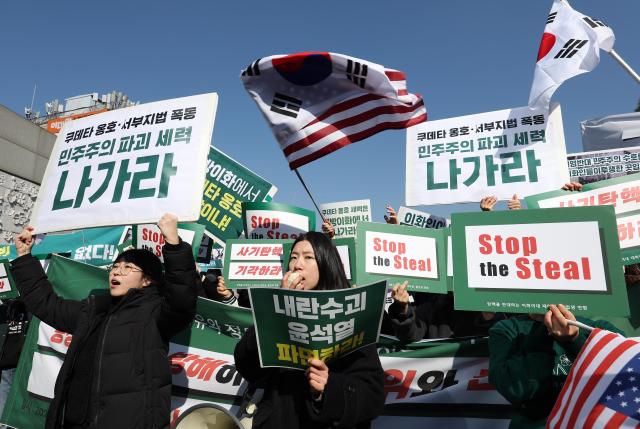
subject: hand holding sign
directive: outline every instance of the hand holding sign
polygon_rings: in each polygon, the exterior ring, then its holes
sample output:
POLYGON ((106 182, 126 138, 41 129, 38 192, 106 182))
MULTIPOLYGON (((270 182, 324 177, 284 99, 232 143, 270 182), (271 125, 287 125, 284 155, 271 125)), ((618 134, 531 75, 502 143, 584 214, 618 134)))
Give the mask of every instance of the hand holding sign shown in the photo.
POLYGON ((491 211, 497 202, 498 201, 496 197, 494 196, 489 196, 482 198, 480 202, 480 207, 482 211, 491 211))
POLYGON ((521 203, 516 194, 515 193, 511 199, 507 201, 507 206, 509 210, 519 210, 523 207, 521 207, 521 203))
POLYGON ((393 300, 401 305, 401 313, 406 315, 408 311, 409 301, 409 294, 407 291, 408 281, 404 281, 402 284, 398 283, 394 285, 391 292, 391 296, 393 300))
POLYGON ((561 188, 562 190, 571 191, 582 191, 583 186, 581 183, 575 182, 570 182, 568 183, 567 183, 561 188))
POLYGON ((165 213, 160 219, 157 224, 161 231, 163 235, 166 242, 174 245, 179 243, 180 239, 178 234, 178 230, 177 226, 178 222, 178 218, 176 215, 169 213, 165 213))
POLYGON ((14 242, 16 250, 18 256, 22 256, 30 253, 32 248, 35 243, 35 239, 33 236, 34 228, 28 225, 21 233, 14 238, 14 242))
POLYGON ((329 374, 329 370, 325 362, 319 359, 311 359, 308 361, 309 367, 306 374, 308 379, 311 393, 313 397, 320 399, 328 380, 329 374))

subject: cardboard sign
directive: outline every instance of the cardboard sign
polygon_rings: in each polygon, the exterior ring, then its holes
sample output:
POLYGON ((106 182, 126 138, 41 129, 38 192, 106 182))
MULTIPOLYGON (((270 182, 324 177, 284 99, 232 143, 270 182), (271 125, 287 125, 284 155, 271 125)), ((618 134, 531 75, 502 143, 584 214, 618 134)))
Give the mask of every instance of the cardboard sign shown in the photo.
POLYGON ((541 208, 566 207, 585 207, 603 205, 610 205, 615 208, 618 236, 620 244, 622 262, 626 265, 640 262, 640 173, 585 185, 581 192, 575 192, 559 190, 530 196, 525 199, 528 207, 541 208))
POLYGON ((586 184, 610 179, 640 172, 640 146, 589 152, 575 153, 567 155, 567 160, 571 182, 577 182, 582 184, 586 184))
POLYGON ((217 104, 217 94, 211 93, 133 106, 85 117, 67 123, 56 139, 33 212, 32 223, 38 233, 102 226, 156 222, 165 212, 175 213, 182 221, 196 221, 199 217, 207 158, 217 104))
POLYGON ((465 310, 536 313, 546 312, 548 304, 564 304, 577 315, 629 316, 626 288, 619 260, 619 246, 616 237, 615 219, 612 207, 591 207, 586 208, 530 210, 481 213, 457 213, 452 216, 453 238, 455 308, 465 310))
POLYGON ((283 244, 292 244, 292 240, 259 240, 229 239, 225 248, 224 257, 223 274, 227 288, 248 288, 256 286, 278 288, 283 277, 283 244))
POLYGON ((446 228, 451 224, 449 219, 406 207, 400 206, 397 214, 397 218, 400 225, 412 226, 424 228, 431 228, 435 229, 446 228))
POLYGON ((243 232, 242 210, 241 203, 245 201, 250 202, 269 202, 278 190, 275 186, 219 150, 210 146, 207 164, 207 171, 201 205, 199 223, 205 226, 208 234, 221 246, 228 238, 238 238, 243 232))
POLYGON ((470 202, 477 202, 486 195, 495 195, 499 199, 509 199, 515 194, 522 196, 559 188, 569 180, 566 165, 566 153, 560 108, 558 104, 550 112, 543 110, 531 110, 528 106, 421 123, 407 129, 406 178, 406 204, 410 206, 470 202))
POLYGON ((436 293, 447 293, 446 282, 445 253, 444 232, 436 230, 385 224, 362 222, 358 224, 357 251, 358 280, 361 284, 383 279, 389 279, 390 283, 408 281, 408 290, 436 293))
POLYGON ((243 216, 245 237, 252 239, 294 239, 302 233, 315 230, 315 214, 313 211, 289 205, 273 203, 242 203, 243 216))
POLYGON ((329 220, 334 227, 335 234, 334 238, 347 238, 356 236, 356 226, 359 221, 371 221, 371 207, 370 200, 362 200, 348 201, 320 204, 319 208, 325 219, 329 220))
MULTIPOLYGON (((133 245, 135 248, 148 250, 153 253, 163 262, 162 248, 165 243, 164 237, 159 227, 155 224, 143 224, 141 225, 134 225, 133 230, 133 245)), ((195 223, 178 223, 178 234, 182 241, 189 243, 192 247, 194 258, 198 256, 199 248, 203 237, 205 226, 195 223)))
POLYGON ((282 367, 301 370, 308 369, 308 360, 314 358, 326 361, 334 361, 347 354, 369 344, 377 342, 382 319, 384 300, 386 293, 386 280, 369 285, 355 288, 327 291, 256 288, 249 290, 259 350, 261 367, 282 367))

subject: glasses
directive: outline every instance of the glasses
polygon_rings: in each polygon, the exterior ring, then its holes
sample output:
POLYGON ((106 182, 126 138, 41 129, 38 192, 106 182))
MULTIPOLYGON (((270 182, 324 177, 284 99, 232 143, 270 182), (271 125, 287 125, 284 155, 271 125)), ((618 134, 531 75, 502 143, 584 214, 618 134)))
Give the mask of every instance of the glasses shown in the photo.
POLYGON ((109 267, 109 270, 113 272, 118 271, 119 271, 120 274, 125 276, 129 274, 133 271, 134 272, 143 272, 143 270, 132 265, 113 265, 109 267))

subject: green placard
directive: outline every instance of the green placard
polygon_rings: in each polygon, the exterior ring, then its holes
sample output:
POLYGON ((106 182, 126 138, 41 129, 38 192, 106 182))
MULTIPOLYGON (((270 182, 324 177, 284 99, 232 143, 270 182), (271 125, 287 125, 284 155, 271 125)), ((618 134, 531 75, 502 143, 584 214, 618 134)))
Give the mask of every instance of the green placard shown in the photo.
POLYGON ((245 237, 251 239, 294 239, 300 234, 309 231, 314 231, 316 226, 315 219, 315 213, 310 210, 290 205, 275 203, 268 203, 248 202, 242 204, 242 208, 245 237))
POLYGON ((0 300, 15 298, 19 296, 19 293, 11 275, 10 268, 10 264, 8 260, 0 260, 0 300))
MULTIPOLYGON (((132 242, 134 248, 143 248, 152 252, 162 260, 162 247, 165 242, 161 230, 154 224, 133 225, 132 242)), ((203 237, 205 226, 197 223, 178 223, 178 232, 181 238, 192 246, 194 258, 197 258, 199 247, 203 237)))
MULTIPOLYGON (((335 238, 331 241, 337 249, 343 264, 345 270, 345 274, 351 285, 354 286, 357 284, 357 276, 356 255, 355 238, 341 238, 335 239, 335 238)), ((293 245, 293 241, 283 244, 283 256, 282 261, 283 273, 289 270, 288 266, 289 258, 293 245)))
POLYGON ((237 238, 243 233, 243 227, 241 203, 245 201, 254 202, 270 202, 278 189, 267 181, 211 145, 208 157, 207 171, 200 213, 199 223, 205 226, 207 231, 218 244, 222 244, 228 239, 237 238))
POLYGON ((331 291, 310 291, 283 289, 253 288, 249 290, 258 341, 261 367, 281 367, 304 370, 308 368, 308 359, 315 358, 327 361, 335 360, 366 345, 377 342, 382 319, 384 301, 386 294, 386 281, 381 281, 373 284, 356 288, 331 291))
POLYGON ((621 259, 624 265, 640 263, 640 173, 629 175, 584 185, 582 191, 578 192, 559 190, 533 195, 525 198, 528 207, 535 208, 570 207, 578 207, 604 205, 613 205, 615 209, 618 235, 621 251, 621 259))
POLYGON ((228 239, 226 245, 224 255, 223 274, 226 286, 230 288, 241 288, 262 287, 279 288, 283 275, 283 247, 285 243, 291 244, 294 240, 260 240, 228 239))
POLYGON ((544 313, 549 304, 564 303, 575 315, 629 316, 629 309, 622 270, 613 207, 595 207, 552 209, 538 209, 476 213, 460 213, 452 215, 453 239, 455 309, 464 310, 491 311, 524 313, 544 313))
POLYGON ((445 253, 445 236, 442 230, 376 223, 360 222, 357 229, 356 248, 357 276, 359 283, 367 283, 388 278, 390 285, 408 280, 408 290, 433 293, 447 293, 447 287, 445 253))

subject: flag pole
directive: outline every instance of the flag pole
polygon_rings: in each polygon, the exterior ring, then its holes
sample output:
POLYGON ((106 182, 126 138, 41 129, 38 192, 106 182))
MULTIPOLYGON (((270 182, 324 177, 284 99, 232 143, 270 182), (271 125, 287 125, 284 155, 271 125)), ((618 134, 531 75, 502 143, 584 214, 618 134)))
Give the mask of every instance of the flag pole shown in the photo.
POLYGON ((609 53, 613 59, 617 61, 636 81, 636 82, 640 83, 640 77, 612 48, 609 53))
POLYGON ((294 171, 300 181, 315 207, 321 218, 324 223, 325 219, 308 188, 302 177, 297 169, 294 169, 294 171))
POLYGON ((589 331, 593 331, 594 328, 579 321, 567 320, 567 323, 570 325, 585 329, 585 330, 589 331))

